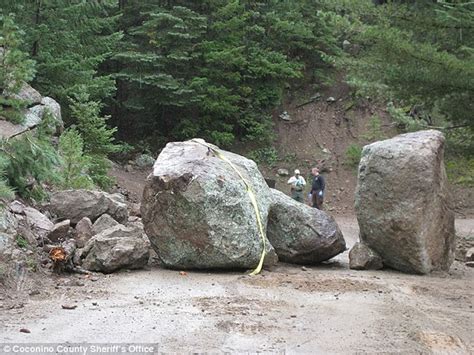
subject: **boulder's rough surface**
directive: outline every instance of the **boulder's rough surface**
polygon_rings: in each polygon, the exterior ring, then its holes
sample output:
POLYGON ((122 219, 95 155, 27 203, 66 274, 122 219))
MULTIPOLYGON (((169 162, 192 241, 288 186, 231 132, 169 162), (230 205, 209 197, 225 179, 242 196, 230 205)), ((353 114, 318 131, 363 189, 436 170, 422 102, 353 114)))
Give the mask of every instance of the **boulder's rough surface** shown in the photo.
MULTIPOLYGON (((141 210, 145 231, 164 266, 172 268, 192 269, 225 268, 252 268, 258 265, 262 249, 262 243, 255 212, 245 186, 238 174, 227 162, 214 155, 211 150, 199 143, 203 140, 168 143, 155 162, 152 174, 148 177, 144 191, 141 210)), ((265 232, 269 207, 271 203, 271 193, 255 162, 233 153, 220 151, 222 155, 236 167, 252 187, 260 210, 263 227, 265 232)), ((271 244, 267 243, 268 247, 267 251, 271 251, 271 244)))
POLYGON ((80 190, 66 190, 53 193, 51 197, 50 210, 59 217, 70 219, 72 224, 76 224, 82 217, 87 217, 94 221, 103 214, 107 213, 120 223, 125 223, 128 218, 128 213, 126 204, 122 196, 118 194, 109 194, 105 192, 79 189, 80 190))
POLYGON ((85 269, 110 273, 122 268, 133 269, 143 268, 148 262, 150 248, 150 244, 142 229, 135 226, 126 227, 122 225, 118 225, 102 232, 91 238, 87 243, 83 250, 81 250, 82 265, 85 269))
POLYGON ((431 130, 405 134, 386 140, 374 143, 364 147, 360 163, 355 207, 360 228, 360 240, 375 251, 382 257, 384 265, 406 272, 419 273, 428 273, 433 270, 448 270, 454 258, 454 215, 450 205, 443 157, 445 140, 441 132, 431 130))
POLYGON ((268 238, 275 249, 279 259, 282 261, 299 264, 312 264, 321 262, 329 259, 345 251, 346 247, 345 241, 339 228, 333 217, 320 210, 308 206, 291 199, 290 197, 279 191, 272 189, 273 199, 273 203, 270 210, 268 222, 267 233, 268 238))
POLYGON ((36 236, 40 238, 46 237, 54 228, 54 223, 49 220, 44 214, 34 208, 30 207, 25 207, 23 211, 28 225, 36 236))
POLYGON ((87 242, 94 235, 93 230, 93 226, 91 221, 88 217, 84 217, 76 224, 75 229, 75 236, 76 244, 78 248, 83 248, 87 242))
POLYGON ((359 242, 357 242, 352 248, 349 253, 349 268, 357 270, 377 270, 383 268, 383 264, 382 259, 379 255, 364 244, 359 242))
POLYGON ((37 104, 41 103, 42 97, 40 93, 36 90, 26 83, 24 83, 21 88, 19 92, 16 94, 11 95, 12 98, 20 100, 26 101, 28 105, 37 104))
POLYGON ((3 208, 2 210, 0 207, 0 256, 6 251, 13 245, 16 233, 16 229, 18 226, 18 222, 14 214, 3 208))
POLYGON ((120 224, 109 215, 108 214, 104 214, 98 218, 94 223, 92 227, 92 231, 93 235, 98 234, 107 229, 108 229, 120 224))
POLYGON ((465 257, 465 261, 467 262, 474 261, 474 248, 469 248, 471 249, 467 250, 465 257))
POLYGON ((49 240, 53 242, 57 242, 60 240, 64 240, 66 237, 69 231, 70 225, 70 220, 65 220, 63 221, 55 224, 53 228, 48 234, 47 236, 49 240))

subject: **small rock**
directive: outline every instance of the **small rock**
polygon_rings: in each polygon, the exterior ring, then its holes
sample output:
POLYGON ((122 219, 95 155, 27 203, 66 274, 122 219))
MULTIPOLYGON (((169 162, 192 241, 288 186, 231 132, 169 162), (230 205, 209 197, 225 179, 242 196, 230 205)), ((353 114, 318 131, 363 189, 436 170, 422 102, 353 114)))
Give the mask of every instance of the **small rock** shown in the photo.
POLYGON ((378 254, 363 243, 357 242, 349 252, 349 257, 350 263, 349 268, 357 270, 375 270, 383 268, 383 263, 381 258, 378 254))
POLYGON ((348 51, 351 49, 351 42, 347 40, 344 40, 342 44, 343 50, 347 52, 348 51))
POLYGON ((29 295, 29 296, 33 296, 41 294, 40 293, 40 291, 38 290, 34 290, 30 292, 29 295))
POLYGON ((31 331, 29 329, 25 328, 21 328, 20 331, 22 333, 31 333, 31 331))
POLYGON ((326 101, 331 103, 336 101, 336 99, 335 98, 331 96, 330 98, 329 96, 326 100, 326 101))
POLYGON ((289 173, 288 169, 281 168, 277 170, 277 175, 282 176, 288 176, 289 174, 289 173))
POLYGON ((301 269, 303 271, 307 271, 308 269, 304 266, 302 266, 301 269))
POLYGON ((474 247, 472 247, 468 249, 465 256, 465 261, 467 262, 474 261, 474 247))
POLYGON ((279 116, 279 118, 285 121, 291 121, 290 115, 289 115, 287 111, 282 112, 279 116))
POLYGON ((71 310, 75 309, 76 307, 77 309, 77 305, 64 304, 66 305, 62 305, 62 309, 71 310))
POLYGON ((91 220, 87 217, 83 217, 77 224, 75 228, 76 233, 76 237, 75 237, 78 249, 79 248, 83 248, 89 239, 92 237, 93 233, 93 228, 91 220))

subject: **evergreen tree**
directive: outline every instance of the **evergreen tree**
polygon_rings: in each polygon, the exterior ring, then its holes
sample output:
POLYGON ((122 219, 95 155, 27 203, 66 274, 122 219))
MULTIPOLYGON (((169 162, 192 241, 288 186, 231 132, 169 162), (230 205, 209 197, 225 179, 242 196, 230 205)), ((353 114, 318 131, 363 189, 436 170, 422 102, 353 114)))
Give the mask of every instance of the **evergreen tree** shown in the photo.
POLYGON ((24 34, 15 23, 12 15, 0 16, 0 24, 1 28, 0 37, 0 115, 9 120, 15 122, 20 122, 23 118, 21 111, 28 103, 15 96, 20 90, 24 83, 30 81, 33 77, 35 72, 34 65, 34 61, 28 59, 27 54, 21 50, 21 38, 24 34))
POLYGON ((71 115, 76 123, 75 127, 83 142, 84 153, 88 156, 88 173, 94 183, 105 189, 110 188, 114 180, 109 177, 107 173, 112 164, 107 158, 109 154, 117 152, 121 149, 120 145, 114 143, 114 134, 116 129, 107 127, 106 122, 110 117, 100 115, 101 105, 98 101, 91 101, 89 95, 85 90, 81 90, 71 100, 71 115))
POLYGON ((183 139, 199 135, 221 145, 231 144, 236 137, 267 141, 271 134, 271 119, 269 113, 280 101, 285 88, 291 81, 303 78, 304 74, 309 73, 308 79, 324 79, 317 70, 331 65, 331 54, 337 53, 332 29, 335 24, 331 16, 325 16, 319 4, 309 1, 286 2, 274 1, 158 1, 154 2, 130 0, 121 2, 122 8, 121 28, 125 34, 122 50, 114 57, 121 69, 117 75, 119 92, 112 112, 113 118, 119 129, 129 133, 135 130, 141 137, 143 132, 156 132, 165 141, 171 139, 183 139))
POLYGON ((408 3, 393 2, 372 8, 364 23, 360 27, 360 33, 354 38, 362 45, 362 51, 359 56, 352 60, 343 63, 350 65, 350 82, 357 87, 398 100, 401 105, 410 107, 419 106, 426 112, 427 124, 453 126, 474 127, 472 112, 474 108, 474 45, 474 4, 466 1, 439 2, 427 1, 417 1, 408 3))
POLYGON ((80 134, 74 129, 68 129, 61 135, 58 148, 61 159, 60 176, 61 177, 60 186, 65 189, 71 188, 78 189, 82 188, 89 189, 94 187, 94 183, 89 175, 90 157, 84 154, 84 143, 80 134))
POLYGON ((43 0, 39 1, 19 0, 14 1, 6 0, 0 0, 0 8, 5 12, 12 12, 17 15, 18 23, 25 32, 25 43, 24 48, 37 63, 37 74, 32 85, 44 95, 54 97, 61 105, 65 120, 69 122, 69 103, 68 98, 81 88, 85 87, 93 100, 102 100, 115 92, 115 83, 111 75, 100 73, 100 67, 111 54, 115 52, 117 44, 122 35, 115 28, 117 20, 116 10, 117 4, 114 0, 93 1, 73 0, 43 0))

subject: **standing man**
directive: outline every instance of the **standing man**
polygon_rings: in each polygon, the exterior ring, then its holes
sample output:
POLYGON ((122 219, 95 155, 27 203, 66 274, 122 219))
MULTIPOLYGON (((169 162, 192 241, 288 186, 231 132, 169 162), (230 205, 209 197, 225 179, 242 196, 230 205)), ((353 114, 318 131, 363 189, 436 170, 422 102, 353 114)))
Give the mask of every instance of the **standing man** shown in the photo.
POLYGON ((292 185, 291 186, 291 197, 295 200, 299 202, 304 202, 303 195, 303 190, 306 183, 305 179, 300 175, 300 172, 297 168, 294 172, 295 175, 291 177, 288 181, 288 184, 292 185))
POLYGON ((323 177, 324 176, 319 175, 319 169, 317 168, 313 168, 312 171, 313 178, 312 187, 311 191, 313 204, 312 207, 314 207, 321 210, 324 199, 325 181, 323 177))

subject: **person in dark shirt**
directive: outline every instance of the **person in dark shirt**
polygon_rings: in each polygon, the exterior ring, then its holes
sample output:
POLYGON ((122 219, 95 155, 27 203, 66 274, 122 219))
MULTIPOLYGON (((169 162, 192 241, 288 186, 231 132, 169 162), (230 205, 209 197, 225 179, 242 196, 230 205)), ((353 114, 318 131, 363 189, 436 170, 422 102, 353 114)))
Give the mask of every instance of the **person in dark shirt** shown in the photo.
POLYGON ((311 192, 313 205, 311 206, 313 207, 321 210, 324 199, 325 181, 323 176, 319 175, 319 169, 317 168, 313 168, 312 171, 313 179, 311 192))

